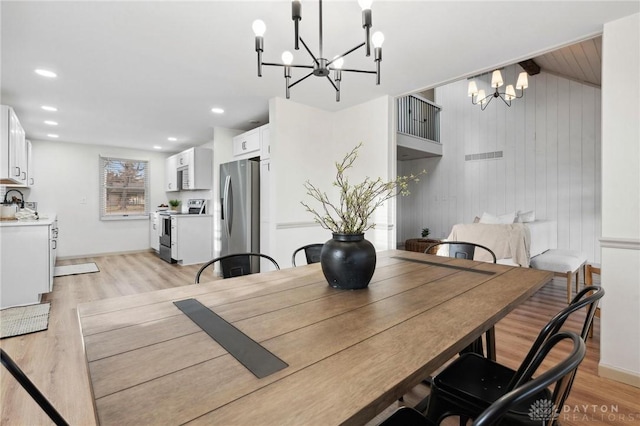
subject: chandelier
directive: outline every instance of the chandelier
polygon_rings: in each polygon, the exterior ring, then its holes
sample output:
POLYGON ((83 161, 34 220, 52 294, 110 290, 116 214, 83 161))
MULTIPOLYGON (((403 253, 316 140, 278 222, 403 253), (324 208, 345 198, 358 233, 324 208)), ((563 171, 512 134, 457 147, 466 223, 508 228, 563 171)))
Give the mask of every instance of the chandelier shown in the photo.
POLYGON ((499 88, 503 86, 504 82, 500 70, 494 70, 492 74, 491 87, 496 90, 492 93, 486 96, 484 89, 478 90, 477 85, 474 79, 479 76, 471 77, 468 86, 468 95, 471 99, 473 105, 480 105, 483 111, 494 98, 500 98, 507 106, 511 107, 511 100, 524 97, 524 91, 528 86, 528 81, 527 72, 521 72, 518 77, 515 88, 515 90, 513 85, 507 85, 505 92, 500 92, 499 88), (520 91, 517 95, 516 90, 520 91))
POLYGON ((298 51, 300 42, 312 59, 312 65, 292 64, 293 56, 290 51, 286 51, 281 55, 282 63, 262 62, 262 55, 264 48, 264 34, 266 30, 266 24, 261 20, 255 20, 252 26, 255 36, 255 49, 257 53, 258 67, 258 76, 262 77, 262 65, 284 67, 284 74, 286 85, 286 98, 290 99, 290 88, 303 81, 312 75, 319 77, 326 77, 335 90, 336 94, 336 101, 340 101, 340 83, 342 79, 342 72, 350 72, 370 74, 376 74, 376 85, 380 85, 380 63, 382 59, 382 45, 384 41, 384 35, 380 32, 375 32, 370 38, 370 30, 372 25, 371 0, 357 0, 362 9, 362 26, 365 31, 365 41, 330 60, 326 59, 323 52, 323 25, 322 0, 319 0, 319 50, 316 57, 299 34, 299 23, 302 18, 301 13, 301 0, 292 0, 292 19, 294 23, 294 49, 298 51), (371 51, 370 43, 374 49, 374 60, 376 67, 376 71, 344 68, 344 57, 364 46, 366 47, 366 56, 370 57, 371 51), (291 83, 291 68, 305 68, 311 70, 308 74, 291 83), (333 70, 333 79, 330 77, 333 70))

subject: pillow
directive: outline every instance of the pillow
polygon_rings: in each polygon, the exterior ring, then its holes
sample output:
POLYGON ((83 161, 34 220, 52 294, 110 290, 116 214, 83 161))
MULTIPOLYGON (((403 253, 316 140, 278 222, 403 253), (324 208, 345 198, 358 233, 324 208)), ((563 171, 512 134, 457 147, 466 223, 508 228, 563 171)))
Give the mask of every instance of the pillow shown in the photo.
POLYGON ((520 223, 524 223, 533 222, 535 221, 535 211, 531 210, 533 211, 523 212, 518 212, 517 219, 516 221, 520 223))
POLYGON ((509 213, 503 215, 497 216, 484 212, 480 219, 479 223, 490 224, 510 224, 514 223, 516 216, 516 211, 509 213))

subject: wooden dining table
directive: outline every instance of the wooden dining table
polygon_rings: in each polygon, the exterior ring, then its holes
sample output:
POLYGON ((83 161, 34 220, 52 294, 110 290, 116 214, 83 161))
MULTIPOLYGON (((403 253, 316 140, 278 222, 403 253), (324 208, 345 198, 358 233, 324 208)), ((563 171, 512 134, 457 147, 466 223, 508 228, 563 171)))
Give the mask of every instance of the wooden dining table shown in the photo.
POLYGON ((95 405, 96 419, 101 425, 186 424, 247 425, 358 425, 366 423, 437 369, 553 278, 552 272, 435 256, 416 252, 392 250, 377 253, 376 271, 367 289, 348 291, 329 287, 318 264, 280 270, 85 303, 77 307, 95 405), (218 316, 236 331, 285 365, 259 378, 234 355, 176 306, 186 300, 203 306, 208 315, 218 316))

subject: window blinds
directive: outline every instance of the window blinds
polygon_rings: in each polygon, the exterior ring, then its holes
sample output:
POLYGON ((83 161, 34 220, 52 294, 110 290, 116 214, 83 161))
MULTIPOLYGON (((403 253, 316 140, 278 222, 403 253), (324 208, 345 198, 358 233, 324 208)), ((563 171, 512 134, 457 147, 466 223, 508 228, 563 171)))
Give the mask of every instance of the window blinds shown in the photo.
POLYGON ((149 212, 149 162, 145 161, 100 156, 100 219, 118 219, 147 217, 149 212))

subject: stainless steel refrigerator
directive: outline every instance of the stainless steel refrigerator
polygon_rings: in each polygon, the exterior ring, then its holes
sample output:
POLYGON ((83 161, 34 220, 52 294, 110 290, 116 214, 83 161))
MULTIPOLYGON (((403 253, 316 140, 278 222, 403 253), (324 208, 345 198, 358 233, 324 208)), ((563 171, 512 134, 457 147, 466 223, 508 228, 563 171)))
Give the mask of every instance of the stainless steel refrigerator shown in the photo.
MULTIPOLYGON (((260 230, 260 171, 259 162, 248 160, 240 160, 220 165, 221 225, 222 229, 221 236, 221 255, 248 252, 260 252, 259 242, 260 230)), ((259 272, 259 262, 256 262, 255 268, 252 264, 252 272, 259 272)))

